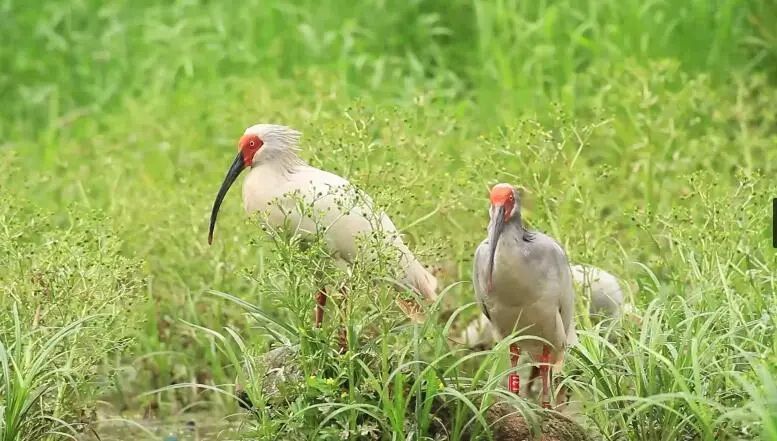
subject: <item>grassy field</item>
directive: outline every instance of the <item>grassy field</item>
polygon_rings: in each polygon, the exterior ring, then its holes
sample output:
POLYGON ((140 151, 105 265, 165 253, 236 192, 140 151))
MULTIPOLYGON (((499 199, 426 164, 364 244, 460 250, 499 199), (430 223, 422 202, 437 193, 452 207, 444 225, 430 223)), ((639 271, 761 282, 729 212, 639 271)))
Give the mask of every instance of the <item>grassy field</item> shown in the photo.
POLYGON ((245 436, 264 439, 424 439, 432 422, 427 415, 431 397, 451 400, 457 406, 453 440, 468 427, 477 433, 482 409, 467 408, 475 394, 498 389, 507 349, 475 354, 453 351, 445 338, 477 315, 470 281, 471 255, 485 233, 488 186, 505 180, 528 189, 527 222, 561 241, 573 261, 600 266, 621 278, 642 318, 641 325, 622 323, 617 339, 608 339, 582 318, 579 345, 568 354, 569 383, 582 403, 579 423, 608 440, 777 439, 777 254, 771 244, 771 200, 777 196, 777 4, 774 0, 555 1, 479 0, 348 1, 75 1, 0 0, 0 259, 0 440, 59 439, 91 425, 97 398, 112 416, 162 418, 203 410, 217 418, 237 412, 233 383, 243 383, 254 403, 262 403, 260 355, 281 342, 298 345, 299 382, 274 406, 232 416, 245 436), (341 174, 366 191, 391 215, 423 262, 437 268, 444 297, 423 326, 409 326, 391 306, 388 290, 369 285, 376 267, 355 270, 347 324, 355 333, 348 356, 336 356, 334 320, 318 333, 310 331, 313 279, 323 249, 301 251, 291 238, 263 230, 243 213, 238 190, 233 190, 222 207, 215 245, 205 242, 211 205, 244 127, 260 122, 279 122, 303 131, 302 156, 315 166, 341 174))

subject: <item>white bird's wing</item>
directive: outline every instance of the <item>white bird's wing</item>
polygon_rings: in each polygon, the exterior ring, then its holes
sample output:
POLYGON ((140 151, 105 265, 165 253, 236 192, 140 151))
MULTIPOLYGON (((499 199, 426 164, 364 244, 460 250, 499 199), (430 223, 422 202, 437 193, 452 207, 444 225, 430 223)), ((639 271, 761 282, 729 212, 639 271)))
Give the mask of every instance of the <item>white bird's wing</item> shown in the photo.
POLYGON ((487 266, 488 253, 487 246, 488 242, 485 239, 477 248, 474 257, 472 274, 475 298, 483 313, 490 321, 491 319, 485 300, 485 296, 487 292, 487 285, 480 273, 485 273, 487 266))
POLYGON ((560 296, 559 297, 559 311, 566 335, 566 344, 569 346, 577 344, 577 338, 574 320, 575 296, 575 292, 572 280, 573 276, 567 256, 564 250, 555 240, 548 238, 552 243, 556 250, 557 256, 557 260, 561 273, 559 281, 560 296))
MULTIPOLYGON (((288 220, 295 231, 306 234, 323 233, 336 261, 351 264, 360 252, 358 240, 371 240, 376 232, 401 253, 399 264, 403 273, 401 284, 414 288, 431 301, 436 298, 437 281, 420 263, 406 246, 393 222, 383 211, 375 209, 372 199, 365 193, 340 176, 306 165, 296 167, 292 173, 282 174, 271 168, 252 170, 244 185, 244 203, 247 211, 251 212, 263 209, 276 197, 282 201, 285 211, 271 210, 270 224, 281 225, 288 220), (298 207, 298 200, 304 201, 305 208, 298 207)), ((371 258, 374 247, 366 246, 362 257, 371 258)))
POLYGON ((609 316, 614 318, 620 316, 625 308, 624 303, 624 296, 617 278, 603 269, 588 265, 576 264, 571 267, 574 281, 581 289, 583 294, 589 298, 590 302, 589 312, 592 316, 597 315, 609 316))

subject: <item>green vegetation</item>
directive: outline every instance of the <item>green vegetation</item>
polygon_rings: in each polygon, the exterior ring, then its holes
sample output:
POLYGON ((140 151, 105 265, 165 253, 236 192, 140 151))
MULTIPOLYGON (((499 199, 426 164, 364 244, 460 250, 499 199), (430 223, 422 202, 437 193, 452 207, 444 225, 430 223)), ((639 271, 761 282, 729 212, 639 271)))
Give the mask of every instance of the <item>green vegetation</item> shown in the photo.
MULTIPOLYGON (((581 344, 567 356, 568 382, 584 402, 580 422, 610 440, 777 439, 777 254, 771 246, 771 198, 777 197, 777 5, 774 0, 560 1, 362 1, 133 2, 0 0, 0 154, 0 440, 66 437, 81 429, 82 409, 88 416, 98 392, 128 419, 141 412, 163 416, 203 407, 223 416, 236 410, 232 385, 237 377, 254 403, 262 403, 258 357, 280 341, 298 345, 303 381, 286 394, 290 402, 245 415, 244 433, 262 438, 278 431, 291 439, 368 439, 382 429, 419 437, 432 422, 405 417, 439 398, 454 401, 455 430, 480 427, 466 403, 482 391, 497 394, 507 351, 450 353, 445 330, 460 327, 477 314, 469 282, 472 252, 485 233, 485 189, 503 180, 529 189, 528 222, 559 239, 573 260, 606 268, 628 283, 643 324, 627 324, 610 340, 590 325, 581 326, 581 344), (336 356, 337 312, 328 307, 329 320, 321 333, 310 331, 315 251, 302 252, 292 238, 263 230, 243 213, 238 191, 233 189, 222 208, 214 246, 205 242, 210 205, 244 128, 258 122, 280 122, 302 130, 302 156, 316 166, 346 176, 385 208, 424 262, 439 268, 445 295, 422 327, 403 323, 384 288, 369 289, 369 277, 388 269, 360 268, 352 275, 346 321, 352 352, 336 356)), ((326 268, 333 284, 342 275, 326 268)))
POLYGON ((20 198, 10 198, 4 193, 0 207, 0 220, 3 226, 0 236, 0 353, 0 438, 4 441, 37 439, 47 434, 70 434, 89 421, 94 410, 94 399, 111 385, 114 369, 101 369, 107 357, 121 355, 128 347, 137 323, 143 318, 132 309, 143 301, 139 262, 120 256, 120 243, 102 217, 90 212, 66 211, 62 222, 40 212, 20 198))

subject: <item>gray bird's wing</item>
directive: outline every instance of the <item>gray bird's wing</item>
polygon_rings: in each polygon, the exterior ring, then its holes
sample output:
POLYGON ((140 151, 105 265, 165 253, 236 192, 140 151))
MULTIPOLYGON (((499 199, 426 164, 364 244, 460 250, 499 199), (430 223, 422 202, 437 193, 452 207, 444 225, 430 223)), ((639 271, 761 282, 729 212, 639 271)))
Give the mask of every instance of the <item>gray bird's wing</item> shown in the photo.
POLYGON ((527 253, 529 261, 527 264, 536 270, 540 276, 541 283, 537 288, 543 296, 548 308, 556 308, 566 340, 566 345, 572 345, 576 343, 576 337, 574 321, 575 293, 572 278, 572 274, 566 253, 559 243, 552 238, 540 232, 533 232, 533 239, 523 246, 531 247, 531 251, 527 253))
POLYGON ((486 281, 481 279, 481 271, 486 272, 488 255, 487 247, 487 240, 484 240, 477 248, 474 257, 472 274, 475 298, 483 313, 490 321, 491 319, 490 315, 484 300, 487 290, 486 281))

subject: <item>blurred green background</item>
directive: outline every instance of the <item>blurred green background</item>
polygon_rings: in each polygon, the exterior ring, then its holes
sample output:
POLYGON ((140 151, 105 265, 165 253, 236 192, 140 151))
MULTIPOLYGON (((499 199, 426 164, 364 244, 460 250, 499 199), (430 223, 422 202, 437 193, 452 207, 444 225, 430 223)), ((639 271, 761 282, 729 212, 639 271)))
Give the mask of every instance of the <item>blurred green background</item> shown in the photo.
MULTIPOLYGON (((244 127, 263 121, 287 124, 303 131, 302 156, 314 165, 343 175, 373 195, 404 231, 425 262, 438 268, 442 286, 469 279, 471 254, 485 229, 484 197, 488 186, 502 180, 525 186, 531 192, 530 223, 560 239, 574 261, 598 265, 624 278, 638 307, 680 296, 693 305, 662 322, 662 338, 683 347, 688 335, 703 336, 709 329, 670 333, 688 315, 716 312, 731 319, 753 345, 739 349, 721 340, 718 356, 737 351, 766 357, 762 379, 739 365, 731 370, 748 372, 740 385, 730 378, 694 392, 733 409, 758 401, 753 434, 776 421, 756 397, 775 377, 776 255, 771 247, 769 203, 777 194, 777 3, 773 0, 553 1, 479 0, 342 1, 72 1, 0 0, 0 151, 2 158, 0 189, 13 205, 22 200, 50 214, 55 229, 75 228, 70 213, 89 208, 105 214, 92 228, 118 231, 123 255, 144 262, 142 300, 131 307, 139 324, 132 347, 109 361, 123 371, 119 388, 108 393, 116 408, 168 413, 205 398, 191 389, 140 397, 138 393, 179 382, 232 383, 235 373, 208 335, 196 332, 180 320, 219 329, 227 324, 243 330, 247 325, 236 309, 205 293, 209 288, 229 292, 259 305, 268 301, 248 276, 266 272, 269 250, 245 239, 262 232, 245 220, 237 191, 232 191, 222 209, 217 240, 211 248, 205 241, 210 206, 244 127), (741 400, 726 401, 731 388, 741 392, 741 400)), ((631 423, 606 423, 606 409, 597 415, 614 440, 631 423)), ((453 305, 472 301, 468 284, 453 288, 453 305)), ((235 405, 215 394, 206 398, 229 409, 235 405)), ((726 411, 712 405, 710 424, 726 411)))

